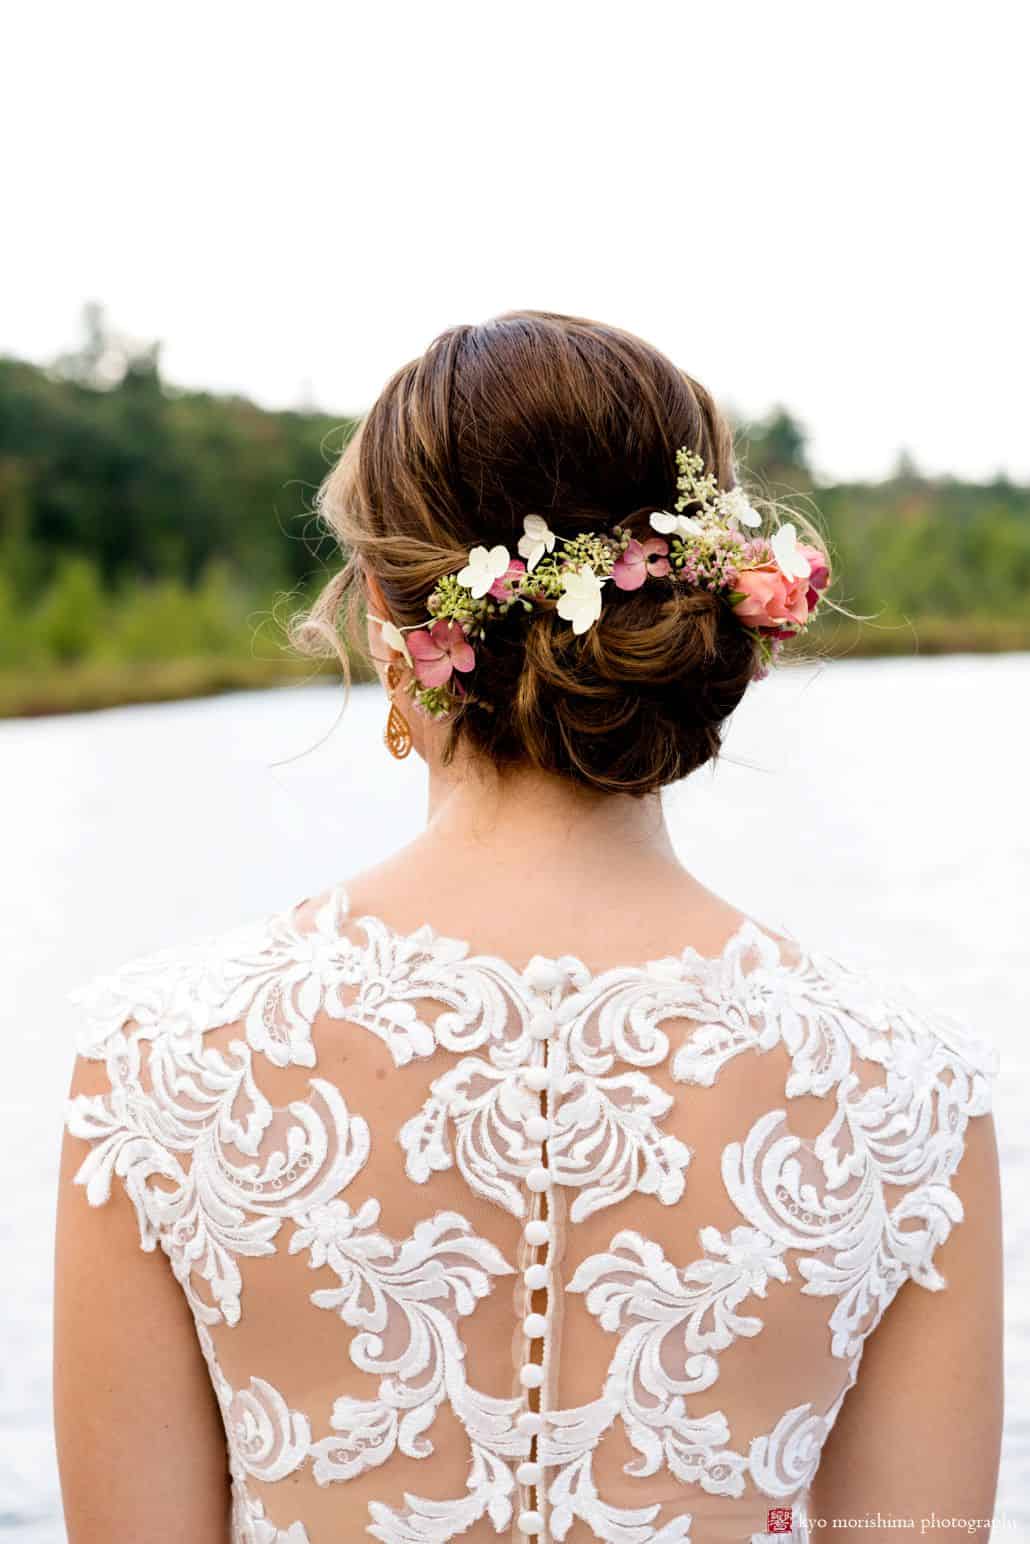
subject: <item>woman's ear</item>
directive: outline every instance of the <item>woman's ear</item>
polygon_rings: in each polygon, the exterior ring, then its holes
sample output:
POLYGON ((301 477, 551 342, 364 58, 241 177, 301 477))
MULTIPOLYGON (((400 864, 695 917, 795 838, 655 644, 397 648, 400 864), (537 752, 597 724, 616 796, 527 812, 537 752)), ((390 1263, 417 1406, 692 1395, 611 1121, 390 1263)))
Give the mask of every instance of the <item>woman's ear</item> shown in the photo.
POLYGON ((367 597, 369 610, 387 619, 386 602, 377 579, 374 575, 366 571, 363 576, 364 585, 367 597))
POLYGON ((381 588, 375 576, 367 572, 362 573, 366 609, 367 645, 369 656, 373 663, 382 685, 386 687, 386 667, 394 651, 383 637, 384 628, 380 624, 392 622, 381 588))

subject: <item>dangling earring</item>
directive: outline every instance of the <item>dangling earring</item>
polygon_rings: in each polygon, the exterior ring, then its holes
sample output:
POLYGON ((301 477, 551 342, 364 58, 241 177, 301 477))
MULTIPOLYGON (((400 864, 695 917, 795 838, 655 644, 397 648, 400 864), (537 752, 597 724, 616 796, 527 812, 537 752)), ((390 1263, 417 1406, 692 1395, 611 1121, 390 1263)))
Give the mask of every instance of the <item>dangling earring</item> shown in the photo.
POLYGON ((386 677, 388 690, 391 695, 390 708, 384 735, 384 741, 387 748, 396 759, 402 759, 408 755, 412 747, 412 739, 409 725, 394 702, 392 695, 399 683, 400 671, 397 665, 392 662, 387 666, 386 677))

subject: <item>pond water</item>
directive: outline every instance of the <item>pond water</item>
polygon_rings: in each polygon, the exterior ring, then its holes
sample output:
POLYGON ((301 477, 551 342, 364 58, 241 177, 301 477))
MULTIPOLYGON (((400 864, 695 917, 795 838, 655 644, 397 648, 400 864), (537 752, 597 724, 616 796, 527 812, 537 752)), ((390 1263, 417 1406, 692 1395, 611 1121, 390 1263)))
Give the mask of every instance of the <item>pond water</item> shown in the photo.
MULTIPOLYGON (((417 757, 395 763, 382 747, 383 699, 373 688, 357 688, 342 718, 339 688, 313 686, 0 725, 2 894, 0 940, 7 973, 2 1012, 6 1068, 0 1093, 5 1192, 0 1218, 6 1342, 0 1368, 0 1530, 22 1544, 63 1544, 50 1419, 49 1341, 54 1186, 64 1097, 72 1059, 68 989, 127 958, 282 907, 364 866, 414 834, 423 819, 426 781, 417 757)), ((1004 1173, 1007 1339, 1006 1427, 995 1539, 1030 1540, 1030 1139, 1022 1105, 1030 1068, 1027 1002, 1030 842, 1025 789, 1030 750, 1030 654, 835 663, 784 669, 753 689, 731 725, 722 762, 667 793, 669 820, 681 858, 704 882, 758 919, 860 963, 888 970, 995 1040, 1003 1059, 995 1106, 1004 1173)))

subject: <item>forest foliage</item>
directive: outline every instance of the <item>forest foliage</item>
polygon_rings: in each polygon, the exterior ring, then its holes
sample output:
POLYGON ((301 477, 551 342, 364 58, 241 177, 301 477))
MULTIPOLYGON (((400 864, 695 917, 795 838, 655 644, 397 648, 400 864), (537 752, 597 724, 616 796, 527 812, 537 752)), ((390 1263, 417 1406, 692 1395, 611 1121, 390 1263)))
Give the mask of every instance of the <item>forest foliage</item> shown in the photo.
MULTIPOLYGON (((312 511, 316 488, 356 425, 353 420, 310 410, 268 411, 241 397, 172 388, 161 376, 159 345, 129 345, 110 330, 99 307, 89 307, 82 346, 46 367, 0 357, 0 673, 199 660, 284 659, 283 616, 301 605, 336 558, 312 511)), ((802 426, 783 408, 758 423, 736 425, 742 469, 759 490, 786 499, 818 522, 831 543, 841 604, 867 622, 846 625, 847 646, 871 652, 932 646, 1030 647, 1030 490, 1000 476, 986 485, 923 476, 905 455, 890 478, 874 483, 815 485, 802 426)))

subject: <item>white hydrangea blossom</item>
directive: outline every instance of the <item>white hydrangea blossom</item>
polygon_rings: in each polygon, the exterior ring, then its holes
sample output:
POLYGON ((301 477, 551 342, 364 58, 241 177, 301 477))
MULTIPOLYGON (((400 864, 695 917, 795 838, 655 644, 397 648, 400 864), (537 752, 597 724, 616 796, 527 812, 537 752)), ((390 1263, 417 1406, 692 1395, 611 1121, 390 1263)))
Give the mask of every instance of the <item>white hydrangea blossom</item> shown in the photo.
POLYGON ((576 570, 568 570, 564 576, 564 589, 557 605, 558 615, 571 622, 574 634, 580 635, 588 630, 598 618, 601 611, 603 578, 599 577, 590 566, 584 566, 576 570))
POLYGON ((524 517, 524 534, 520 539, 518 545, 519 555, 526 560, 528 569, 531 573, 545 552, 553 551, 556 539, 555 533, 551 531, 542 517, 536 514, 530 514, 524 517))
POLYGON ((479 599, 486 595, 495 581, 506 574, 510 565, 510 556, 507 548, 501 544, 488 549, 483 546, 476 546, 468 553, 468 563, 457 575, 458 583, 469 589, 474 598, 479 599))

